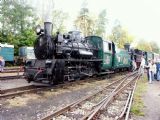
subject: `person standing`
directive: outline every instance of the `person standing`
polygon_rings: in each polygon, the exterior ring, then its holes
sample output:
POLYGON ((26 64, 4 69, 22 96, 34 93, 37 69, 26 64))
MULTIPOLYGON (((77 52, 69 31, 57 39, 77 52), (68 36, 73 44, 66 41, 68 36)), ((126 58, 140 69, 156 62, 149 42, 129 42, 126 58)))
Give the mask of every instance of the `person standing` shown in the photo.
POLYGON ((139 70, 140 74, 143 75, 144 74, 145 62, 144 56, 141 57, 141 62, 139 70))
POLYGON ((160 64, 158 62, 157 67, 157 81, 160 81, 160 64))
POLYGON ((0 72, 3 72, 5 64, 5 62, 3 58, 3 57, 0 56, 0 72))
POLYGON ((152 61, 150 59, 147 67, 148 67, 148 70, 149 74, 148 75, 149 79, 149 83, 152 83, 152 77, 153 79, 152 75, 153 77, 152 73, 153 69, 152 65, 152 61))
POLYGON ((156 80, 157 68, 156 64, 155 63, 153 59, 152 64, 152 70, 153 68, 152 73, 153 71, 152 76, 152 80, 156 80))
POLYGON ((2 59, 0 55, 0 73, 2 70, 1 71, 2 68, 2 59))
POLYGON ((132 71, 135 71, 137 69, 137 65, 135 61, 136 60, 132 60, 132 71))

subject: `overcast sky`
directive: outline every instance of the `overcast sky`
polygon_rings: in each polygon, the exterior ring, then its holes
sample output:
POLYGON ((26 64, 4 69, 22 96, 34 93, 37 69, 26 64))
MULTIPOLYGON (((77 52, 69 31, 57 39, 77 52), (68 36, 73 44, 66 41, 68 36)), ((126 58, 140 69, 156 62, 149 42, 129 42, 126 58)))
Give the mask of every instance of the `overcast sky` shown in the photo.
MULTIPOLYGON (((108 22, 107 27, 107 33, 109 33, 114 24, 114 22, 117 18, 119 20, 123 27, 129 31, 129 33, 136 37, 136 39, 143 39, 151 41, 156 41, 159 45, 160 47, 159 37, 160 39, 160 0, 87 0, 89 10, 96 15, 99 13, 104 9, 106 9, 107 13, 108 22)), ((57 9, 63 10, 63 11, 68 13, 69 17, 66 21, 67 25, 67 29, 69 30, 73 29, 73 22, 78 14, 84 0, 54 0, 54 8, 57 9)), ((32 4, 40 4, 40 1, 41 0, 36 0, 39 2, 35 2, 32 4)), ((44 1, 43 2, 48 0, 42 0, 41 1, 41 2, 44 1)), ((53 0, 49 0, 47 1, 51 1, 53 0)))

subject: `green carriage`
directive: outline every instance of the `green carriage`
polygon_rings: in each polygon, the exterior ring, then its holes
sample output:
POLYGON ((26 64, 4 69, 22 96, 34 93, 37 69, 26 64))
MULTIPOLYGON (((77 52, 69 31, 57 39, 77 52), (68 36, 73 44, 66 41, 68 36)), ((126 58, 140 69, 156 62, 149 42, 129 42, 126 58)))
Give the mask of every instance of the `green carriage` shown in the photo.
POLYGON ((146 60, 148 61, 154 59, 154 54, 151 52, 146 52, 146 60))
POLYGON ((115 52, 113 58, 113 69, 116 70, 130 69, 131 65, 131 57, 128 52, 129 51, 127 51, 123 49, 121 49, 116 46, 115 47, 115 52))
POLYGON ((95 46, 97 49, 98 47, 98 49, 97 53, 96 53, 98 57, 101 61, 101 65, 100 67, 101 71, 105 72, 106 71, 110 71, 120 69, 127 69, 125 68, 129 69, 131 66, 131 58, 128 52, 129 51, 123 50, 125 49, 120 49, 112 42, 105 40, 104 41, 101 37, 95 36, 90 36, 88 37, 87 38, 88 42, 95 46))

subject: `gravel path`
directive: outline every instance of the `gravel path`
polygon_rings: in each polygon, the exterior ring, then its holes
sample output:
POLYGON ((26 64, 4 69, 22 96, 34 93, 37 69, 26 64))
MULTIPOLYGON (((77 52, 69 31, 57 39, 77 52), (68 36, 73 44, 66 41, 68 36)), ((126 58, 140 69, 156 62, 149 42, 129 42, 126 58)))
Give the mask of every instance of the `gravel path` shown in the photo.
POLYGON ((135 119, 138 120, 160 120, 160 82, 156 81, 153 81, 153 84, 148 84, 148 88, 146 93, 145 94, 143 98, 145 107, 144 110, 145 116, 143 117, 139 117, 135 119))
POLYGON ((0 90, 9 89, 15 88, 19 87, 32 85, 32 83, 28 83, 25 79, 20 78, 20 79, 7 80, 3 80, 1 81, 0 79, 0 90))

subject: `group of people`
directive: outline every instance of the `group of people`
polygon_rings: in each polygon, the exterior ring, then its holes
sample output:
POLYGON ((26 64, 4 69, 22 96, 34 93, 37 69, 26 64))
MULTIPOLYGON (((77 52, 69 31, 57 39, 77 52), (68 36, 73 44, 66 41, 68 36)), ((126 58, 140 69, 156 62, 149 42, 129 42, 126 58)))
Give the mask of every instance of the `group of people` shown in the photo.
POLYGON ((160 78, 160 69, 156 69, 158 68, 154 60, 150 59, 152 60, 148 60, 148 62, 147 66, 144 58, 144 56, 142 56, 141 61, 140 68, 139 69, 139 73, 143 75, 144 73, 145 68, 147 71, 147 76, 150 84, 151 83, 152 83, 153 80, 158 80, 159 82, 160 78))
POLYGON ((0 72, 3 72, 5 64, 5 61, 1 55, 0 57, 0 72))

